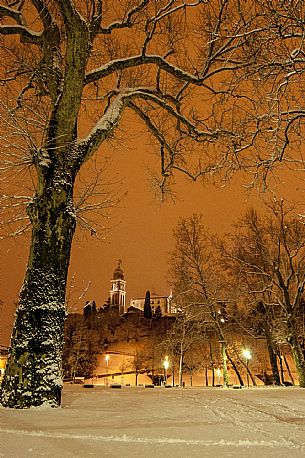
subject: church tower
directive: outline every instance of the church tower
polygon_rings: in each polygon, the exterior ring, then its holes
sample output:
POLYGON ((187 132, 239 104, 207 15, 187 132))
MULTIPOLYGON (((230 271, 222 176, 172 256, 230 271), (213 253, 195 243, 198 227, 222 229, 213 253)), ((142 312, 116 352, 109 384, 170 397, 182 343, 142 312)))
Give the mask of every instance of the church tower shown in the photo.
POLYGON ((118 266, 115 270, 113 275, 113 279, 111 280, 110 301, 110 307, 117 307, 120 315, 124 313, 125 309, 126 283, 123 270, 121 268, 122 261, 118 259, 118 266))

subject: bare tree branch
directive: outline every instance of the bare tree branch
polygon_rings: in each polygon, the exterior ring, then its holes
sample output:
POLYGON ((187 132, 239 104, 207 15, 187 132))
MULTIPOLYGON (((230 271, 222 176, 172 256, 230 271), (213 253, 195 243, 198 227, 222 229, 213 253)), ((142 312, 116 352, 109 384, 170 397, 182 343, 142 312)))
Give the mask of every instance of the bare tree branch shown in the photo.
POLYGON ((13 9, 13 8, 2 5, 0 5, 0 18, 7 17, 9 17, 16 21, 16 23, 20 25, 21 26, 26 26, 25 20, 21 11, 13 9))
POLYGON ((221 68, 214 70, 209 74, 202 77, 194 75, 166 61, 163 57, 156 55, 145 55, 134 56, 121 59, 117 59, 109 62, 105 65, 101 67, 88 72, 86 76, 86 84, 92 83, 112 74, 119 70, 136 67, 140 65, 149 65, 153 64, 164 71, 178 79, 178 80, 188 82, 193 84, 199 86, 207 79, 220 72, 233 71, 247 67, 249 64, 246 62, 235 63, 231 65, 227 65, 221 68))
POLYGON ((20 35, 21 41, 25 43, 29 43, 41 46, 43 42, 42 37, 42 33, 29 30, 27 27, 20 25, 15 25, 17 26, 11 25, 12 26, 6 25, 1 25, 0 28, 0 35, 20 35))
POLYGON ((128 28, 132 27, 133 23, 134 16, 135 16, 140 12, 148 5, 149 1, 150 0, 142 0, 138 5, 131 9, 127 11, 126 11, 124 19, 121 21, 116 21, 110 24, 109 26, 105 27, 100 27, 100 21, 102 17, 101 12, 97 15, 98 25, 99 23, 99 28, 96 27, 96 34, 100 33, 101 34, 111 34, 112 31, 116 29, 128 28))

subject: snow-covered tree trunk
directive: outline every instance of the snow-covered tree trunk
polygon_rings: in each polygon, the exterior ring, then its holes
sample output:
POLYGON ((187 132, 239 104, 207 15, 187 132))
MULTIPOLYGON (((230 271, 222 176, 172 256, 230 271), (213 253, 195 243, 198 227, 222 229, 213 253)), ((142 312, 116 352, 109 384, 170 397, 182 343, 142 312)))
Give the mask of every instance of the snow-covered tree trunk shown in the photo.
POLYGON ((305 387, 305 364, 304 357, 298 338, 296 330, 295 320, 290 316, 287 321, 288 333, 288 337, 287 339, 291 349, 292 354, 295 364, 298 376, 299 382, 300 387, 305 387))
POLYGON ((2 405, 8 407, 23 408, 47 403, 57 407, 60 403, 62 384, 62 362, 63 330, 65 315, 65 290, 71 245, 75 227, 75 219, 72 200, 73 177, 67 173, 65 177, 61 174, 52 178, 40 193, 36 194, 28 209, 32 224, 32 240, 27 271, 21 292, 12 339, 11 349, 2 385, 1 398, 2 405))
POLYGON ((180 351, 179 366, 179 386, 182 387, 183 385, 183 352, 182 343, 181 345, 180 351))
POLYGON ((221 344, 221 349, 223 368, 223 383, 224 387, 228 387, 229 383, 228 373, 227 364, 227 345, 225 341, 222 341, 221 344))

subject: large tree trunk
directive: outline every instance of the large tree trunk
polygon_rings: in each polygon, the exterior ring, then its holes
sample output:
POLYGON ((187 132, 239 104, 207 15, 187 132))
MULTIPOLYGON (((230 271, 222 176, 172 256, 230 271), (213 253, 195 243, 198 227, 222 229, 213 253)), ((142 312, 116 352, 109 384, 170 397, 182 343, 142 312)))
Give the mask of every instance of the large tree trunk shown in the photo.
POLYGON ((227 355, 228 359, 234 370, 236 374, 239 381, 239 383, 242 387, 244 385, 241 375, 238 369, 236 363, 235 365, 234 361, 229 354, 228 352, 227 355))
POLYGON ((286 367, 290 380, 293 385, 295 384, 294 381, 292 374, 290 370, 290 369, 287 359, 285 355, 283 355, 283 359, 285 363, 286 367))
POLYGON ((11 343, 11 348, 1 389, 1 404, 6 407, 22 408, 39 405, 46 403, 54 407, 60 405, 62 384, 62 362, 63 330, 65 315, 65 290, 72 240, 75 228, 75 218, 72 198, 74 179, 74 173, 70 172, 57 174, 53 171, 52 175, 48 173, 48 179, 38 186, 37 194, 30 205, 28 211, 32 224, 32 241, 26 274, 20 296, 11 343))
POLYGON ((212 345, 211 340, 209 344, 210 356, 210 362, 212 373, 212 385, 214 388, 215 384, 215 376, 214 363, 213 356, 212 345))
POLYGON ((276 350, 275 352, 272 336, 269 329, 268 323, 266 321, 265 326, 265 332, 267 345, 272 372, 272 376, 273 382, 276 385, 281 385, 281 382, 277 363, 277 359, 276 350))
POLYGON ((221 345, 221 352, 223 368, 223 385, 224 387, 228 387, 229 383, 229 379, 227 365, 227 358, 228 360, 227 353, 227 343, 222 329, 219 322, 218 324, 217 322, 217 329, 218 333, 219 341, 221 345))
POLYGON ((281 383, 284 384, 285 381, 284 372, 282 359, 282 355, 280 353, 278 356, 280 368, 281 379, 281 383))
POLYGON ((287 321, 288 333, 288 340, 296 367, 297 372, 299 380, 300 387, 305 387, 305 364, 304 357, 298 338, 297 334, 295 330, 296 328, 294 320, 291 316, 287 321))
POLYGON ((180 350, 179 367, 179 386, 182 387, 183 385, 183 353, 182 344, 180 350))
POLYGON ((225 341, 222 341, 221 344, 221 349, 223 368, 223 383, 224 387, 228 387, 229 383, 228 373, 227 366, 227 345, 225 341))

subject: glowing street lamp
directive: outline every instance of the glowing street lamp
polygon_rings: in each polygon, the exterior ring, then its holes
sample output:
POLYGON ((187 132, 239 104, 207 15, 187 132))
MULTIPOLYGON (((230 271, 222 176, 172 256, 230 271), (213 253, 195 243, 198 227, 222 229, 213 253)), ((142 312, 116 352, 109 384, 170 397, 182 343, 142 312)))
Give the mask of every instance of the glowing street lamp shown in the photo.
POLYGON ((252 356, 251 352, 247 349, 244 349, 242 352, 243 355, 246 360, 247 376, 247 385, 249 388, 249 371, 248 367, 249 361, 252 357, 252 356))
POLYGON ((108 385, 108 367, 110 356, 111 355, 107 354, 105 355, 106 367, 106 375, 107 373, 106 380, 106 385, 108 385))
POLYGON ((169 367, 169 363, 168 356, 165 356, 165 359, 163 363, 164 368, 164 372, 165 386, 167 383, 167 371, 169 367))

